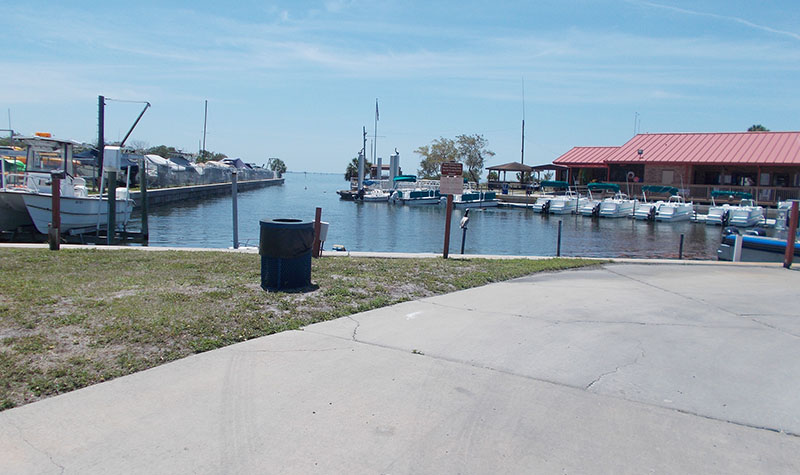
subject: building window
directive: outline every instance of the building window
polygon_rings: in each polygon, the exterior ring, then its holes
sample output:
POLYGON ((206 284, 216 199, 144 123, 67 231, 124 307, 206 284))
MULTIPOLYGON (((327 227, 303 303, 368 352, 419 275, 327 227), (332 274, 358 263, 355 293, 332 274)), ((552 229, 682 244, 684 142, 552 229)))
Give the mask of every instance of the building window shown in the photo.
POLYGON ((661 183, 664 184, 672 184, 674 181, 674 171, 672 170, 663 170, 662 172, 661 183))

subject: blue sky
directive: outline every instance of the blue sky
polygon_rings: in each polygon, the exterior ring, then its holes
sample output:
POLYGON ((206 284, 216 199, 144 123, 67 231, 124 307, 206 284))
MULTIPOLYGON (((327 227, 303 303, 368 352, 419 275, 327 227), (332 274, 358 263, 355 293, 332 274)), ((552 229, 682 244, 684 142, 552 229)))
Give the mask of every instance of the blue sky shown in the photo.
MULTIPOLYGON (((524 79, 526 131, 525 164, 546 164, 576 145, 621 145, 633 135, 635 114, 639 113, 639 132, 704 132, 741 131, 758 122, 773 130, 800 130, 800 8, 795 1, 555 1, 445 2, 339 1, 235 2, 232 6, 219 1, 167 2, 144 0, 135 2, 27 2, 4 6, 4 39, 0 85, 0 127, 11 127, 24 134, 47 130, 58 137, 90 142, 96 135, 97 95, 126 100, 146 100, 153 104, 130 139, 153 145, 165 144, 196 152, 202 139, 204 99, 209 101, 207 149, 262 164, 270 157, 281 157, 292 171, 342 172, 361 147, 361 127, 373 134, 376 97, 380 105, 377 148, 384 160, 397 147, 405 173, 416 169, 420 159, 412 150, 437 138, 482 133, 496 155, 489 164, 519 161, 524 79)), ((122 138, 142 106, 121 102, 108 102, 106 140, 122 138)))

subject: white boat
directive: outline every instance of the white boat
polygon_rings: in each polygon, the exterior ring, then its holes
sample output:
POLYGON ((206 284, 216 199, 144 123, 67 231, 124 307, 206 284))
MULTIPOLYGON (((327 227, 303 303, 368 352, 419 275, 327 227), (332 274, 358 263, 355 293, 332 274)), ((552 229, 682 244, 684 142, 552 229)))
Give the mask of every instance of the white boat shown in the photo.
POLYGON ((377 189, 372 189, 364 194, 362 200, 365 202, 388 202, 391 195, 391 193, 383 190, 377 189))
POLYGON ((613 197, 607 198, 603 200, 600 206, 599 213, 599 217, 610 218, 631 217, 638 204, 638 200, 629 198, 628 196, 622 193, 618 193, 613 197))
POLYGON ((762 207, 755 204, 750 193, 735 191, 725 191, 715 190, 711 192, 712 204, 709 208, 708 213, 705 219, 706 224, 719 225, 729 225, 743 227, 747 227, 754 226, 764 221, 764 211, 762 207), (730 199, 740 198, 740 204, 736 205, 727 203, 720 205, 715 204, 715 198, 726 197, 730 199))
POLYGON ((588 202, 588 198, 581 196, 576 192, 570 190, 561 195, 555 196, 549 203, 549 214, 576 214, 582 205, 583 206, 588 202))
POLYGON ((398 204, 407 205, 434 205, 439 204, 441 197, 438 190, 433 189, 409 188, 395 190, 391 197, 391 201, 398 204))
POLYGON ((568 183, 563 181, 541 181, 541 189, 550 188, 554 190, 562 189, 567 190, 562 194, 550 194, 540 195, 532 207, 534 212, 546 214, 566 214, 577 213, 580 207, 587 203, 587 198, 581 196, 577 193, 571 190, 568 183))
MULTIPOLYGON (((75 175, 72 157, 73 142, 46 137, 38 136, 22 139, 27 147, 26 173, 24 186, 11 189, 3 188, 2 199, 4 203, 11 203, 18 207, 22 201, 33 225, 41 233, 47 233, 52 219, 52 206, 51 171, 60 172, 64 177, 60 182, 60 233, 72 233, 103 228, 107 226, 108 199, 99 195, 89 196, 84 179, 75 175)), ((118 189, 116 193, 116 227, 124 229, 127 224, 134 204, 127 187, 118 189)), ((120 147, 106 147, 107 164, 120 158, 120 147)))
MULTIPOLYGON (((67 233, 85 232, 107 227, 107 220, 109 203, 107 197, 101 199, 97 196, 88 196, 84 187, 82 193, 77 186, 72 196, 62 195, 60 199, 60 233, 67 233)), ((47 233, 49 224, 52 220, 52 194, 41 194, 25 193, 22 197, 36 229, 41 233, 47 233)), ((128 189, 122 188, 116 191, 115 218, 116 229, 121 230, 125 228, 132 212, 134 204, 133 200, 129 198, 128 189)), ((61 191, 66 191, 63 186, 61 191)))
POLYGON ((394 190, 391 195, 389 200, 394 203, 405 205, 432 205, 439 204, 441 197, 438 188, 440 182, 433 180, 422 180, 418 182, 415 175, 401 175, 394 178, 394 190))
POLYGON ((603 194, 608 192, 613 193, 615 197, 620 195, 620 190, 618 185, 610 183, 591 183, 587 186, 589 195, 586 202, 579 209, 579 214, 586 216, 592 216, 596 217, 600 215, 602 204, 607 200, 611 197, 603 197, 603 194))
POLYGON ((453 205, 455 209, 497 207, 500 201, 496 198, 496 193, 491 191, 465 190, 463 194, 458 195, 454 195, 453 201, 453 205))
POLYGON ((694 212, 694 208, 692 203, 686 203, 682 195, 672 195, 667 202, 662 202, 657 208, 655 218, 656 221, 670 222, 685 221, 691 219, 694 212))
MULTIPOLYGON (((642 200, 635 207, 633 214, 634 219, 642 220, 655 221, 659 210, 667 201, 663 200, 653 201, 648 201, 647 194, 667 194, 671 197, 679 194, 678 188, 669 186, 651 185, 646 185, 642 187, 642 200)), ((666 213, 671 213, 666 211, 662 220, 669 220, 666 213)), ((692 217, 690 212, 686 219, 692 217)))

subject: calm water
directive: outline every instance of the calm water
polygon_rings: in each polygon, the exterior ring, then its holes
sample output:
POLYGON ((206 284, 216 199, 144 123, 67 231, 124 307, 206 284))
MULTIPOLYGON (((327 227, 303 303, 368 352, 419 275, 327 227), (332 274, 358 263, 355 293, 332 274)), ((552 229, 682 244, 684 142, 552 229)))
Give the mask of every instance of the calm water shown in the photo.
MULTIPOLYGON (((529 255, 556 255, 558 221, 562 221, 562 255, 596 257, 677 257, 681 233, 685 235, 684 258, 715 259, 721 233, 721 228, 688 222, 674 223, 650 223, 626 219, 592 219, 580 216, 543 216, 524 209, 494 208, 484 210, 472 209, 464 252, 472 254, 529 255)), ((321 207, 323 220, 331 223, 325 249, 339 243, 352 251, 443 252, 444 206, 409 207, 380 203, 358 203, 341 201, 335 191, 348 186, 342 175, 287 173, 284 185, 243 192, 238 195, 239 223, 239 242, 257 246, 259 234, 259 220, 270 218, 295 218, 312 221, 317 207, 321 207)), ((230 196, 202 199, 195 203, 177 204, 155 207, 150 214, 150 245, 158 246, 227 248, 232 246, 232 204, 230 196)), ((460 253, 461 231, 458 225, 464 211, 454 209, 450 253, 460 253)))

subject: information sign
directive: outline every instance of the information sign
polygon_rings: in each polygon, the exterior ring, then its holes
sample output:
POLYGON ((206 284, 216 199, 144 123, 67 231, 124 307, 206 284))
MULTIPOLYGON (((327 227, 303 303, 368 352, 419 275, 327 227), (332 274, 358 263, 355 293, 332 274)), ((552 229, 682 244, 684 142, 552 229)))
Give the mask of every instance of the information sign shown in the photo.
POLYGON ((439 188, 440 194, 444 195, 463 194, 463 179, 461 175, 455 176, 447 176, 443 175, 440 180, 440 186, 439 188))
POLYGON ((441 164, 441 175, 444 176, 451 176, 449 177, 456 176, 461 177, 463 172, 463 167, 462 163, 456 162, 446 162, 441 164))

